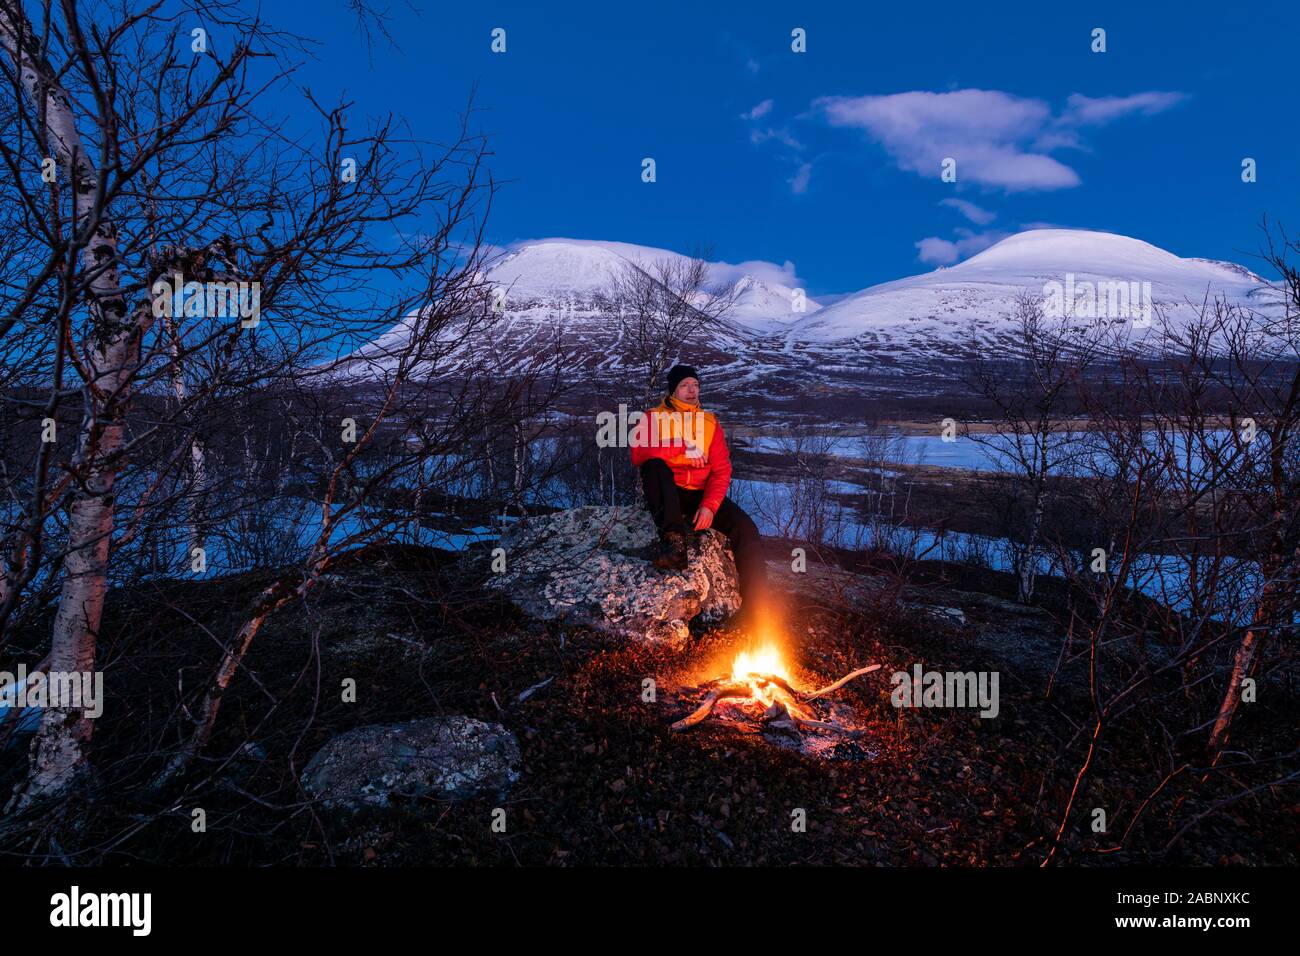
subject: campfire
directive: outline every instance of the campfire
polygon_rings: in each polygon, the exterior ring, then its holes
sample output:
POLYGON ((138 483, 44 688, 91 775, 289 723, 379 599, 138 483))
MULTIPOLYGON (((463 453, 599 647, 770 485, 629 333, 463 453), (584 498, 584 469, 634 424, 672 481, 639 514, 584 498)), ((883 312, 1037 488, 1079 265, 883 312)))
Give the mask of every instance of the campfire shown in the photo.
POLYGON ((717 708, 739 710, 744 718, 758 721, 763 730, 801 736, 806 732, 833 734, 848 737, 860 736, 862 732, 833 720, 821 719, 810 705, 834 693, 854 679, 879 669, 882 665, 874 664, 853 671, 831 684, 815 691, 803 691, 796 686, 785 664, 779 648, 774 642, 766 642, 756 650, 743 650, 735 656, 730 675, 709 680, 693 690, 704 693, 703 700, 693 712, 671 725, 674 731, 686 731, 706 720, 717 708))

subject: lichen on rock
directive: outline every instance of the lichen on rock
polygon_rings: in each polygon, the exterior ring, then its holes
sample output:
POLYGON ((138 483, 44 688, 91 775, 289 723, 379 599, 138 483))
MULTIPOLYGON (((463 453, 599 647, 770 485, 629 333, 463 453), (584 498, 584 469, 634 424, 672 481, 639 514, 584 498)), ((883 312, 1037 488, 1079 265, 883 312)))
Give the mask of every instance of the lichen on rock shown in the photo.
POLYGON ((515 736, 503 727, 463 715, 422 719, 403 723, 369 725, 353 729, 331 739, 312 757, 301 775, 304 791, 330 808, 351 810, 389 807, 394 798, 455 800, 490 794, 501 797, 520 776, 521 752, 515 736))
POLYGON ((509 530, 500 541, 506 557, 506 571, 491 576, 487 586, 504 591, 513 603, 531 617, 585 625, 624 639, 681 646, 689 639, 689 622, 718 623, 738 611, 741 601, 733 556, 725 537, 712 529, 696 536, 687 569, 677 572, 655 569, 648 556, 658 534, 646 510, 632 507, 585 507, 526 519, 509 530))

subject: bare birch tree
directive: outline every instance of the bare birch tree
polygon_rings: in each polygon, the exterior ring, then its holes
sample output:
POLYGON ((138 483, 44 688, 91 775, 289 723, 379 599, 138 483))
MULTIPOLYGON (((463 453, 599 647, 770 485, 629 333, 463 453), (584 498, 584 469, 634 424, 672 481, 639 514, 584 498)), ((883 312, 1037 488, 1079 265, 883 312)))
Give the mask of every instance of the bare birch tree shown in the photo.
POLYGON ((1014 309, 1014 338, 1010 354, 1001 358, 980 358, 969 378, 980 396, 990 401, 997 411, 990 434, 967 427, 965 436, 981 445, 999 469, 1014 478, 1013 499, 1023 512, 1011 532, 1019 600, 1024 604, 1032 600, 1040 555, 1041 540, 1053 473, 1064 472, 1079 448, 1068 422, 1077 409, 1075 393, 1080 378, 1097 358, 1101 337, 1099 328, 1063 326, 1045 317, 1042 296, 1027 290, 1017 297, 1014 309))
MULTIPOLYGON (((389 116, 354 129, 347 104, 324 106, 304 94, 291 120, 275 116, 265 94, 293 68, 287 56, 300 42, 227 2, 189 6, 56 3, 34 18, 18 0, 0 0, 0 64, 13 124, 0 134, 0 154, 11 175, 4 187, 17 204, 14 259, 6 265, 0 339, 20 365, 3 399, 24 442, 6 457, 0 627, 16 613, 31 622, 36 585, 60 590, 45 666, 52 671, 94 672, 106 592, 114 581, 142 573, 185 573, 218 518, 231 518, 271 490, 318 491, 319 527, 299 576, 265 594, 231 644, 165 777, 183 769, 209 737, 223 691, 266 615, 312 585, 339 549, 384 536, 386 523, 373 519, 339 531, 428 446, 420 442, 392 443, 433 401, 426 387, 449 367, 473 369, 473 344, 487 323, 479 248, 492 185, 483 165, 485 142, 469 130, 469 112, 446 144, 421 144, 389 116), (212 453, 228 437, 251 449, 283 423, 231 415, 258 392, 282 396, 293 408, 295 438, 313 437, 321 480, 294 474, 286 457, 269 464, 212 453), (358 440, 340 443, 340 420, 311 422, 343 375, 368 383, 350 388, 358 440), (223 503, 224 515, 206 514, 219 467, 254 498, 223 503), (385 356, 355 350, 404 322, 406 337, 385 356), (376 445, 407 450, 363 478, 355 472, 376 445), (41 441, 31 425, 51 419, 58 441, 41 441), (204 43, 191 39, 194 20, 203 23, 204 43)), ((73 793, 88 770, 92 724, 80 707, 47 707, 33 745, 31 770, 16 798, 19 807, 73 793)), ((507 387, 507 398, 470 395, 450 409, 500 409, 518 396, 507 387)), ((216 548, 213 561, 230 567, 230 557, 216 548)), ((481 434, 490 425, 466 412, 481 434)))
POLYGON ((662 388, 664 375, 672 364, 681 357, 685 345, 690 339, 715 332, 733 309, 739 294, 736 286, 712 281, 706 250, 698 250, 687 256, 662 259, 650 264, 627 263, 611 279, 605 296, 612 304, 628 363, 642 376, 643 399, 648 401, 662 388))

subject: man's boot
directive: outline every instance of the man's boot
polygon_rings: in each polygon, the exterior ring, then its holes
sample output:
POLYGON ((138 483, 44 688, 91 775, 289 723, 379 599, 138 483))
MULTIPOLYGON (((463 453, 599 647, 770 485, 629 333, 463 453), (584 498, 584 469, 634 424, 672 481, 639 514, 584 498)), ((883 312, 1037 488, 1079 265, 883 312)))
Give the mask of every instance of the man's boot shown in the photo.
POLYGON ((661 570, 682 571, 688 567, 687 537, 683 533, 670 531, 662 534, 652 564, 661 570))

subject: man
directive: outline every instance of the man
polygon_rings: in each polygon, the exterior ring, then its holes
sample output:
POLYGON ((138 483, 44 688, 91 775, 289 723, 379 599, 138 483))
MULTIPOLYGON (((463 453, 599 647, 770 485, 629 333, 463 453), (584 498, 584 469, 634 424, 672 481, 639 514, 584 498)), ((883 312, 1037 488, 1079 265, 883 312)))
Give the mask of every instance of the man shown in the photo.
POLYGON ((732 470, 729 452, 722 428, 713 414, 702 410, 699 401, 700 384, 698 372, 691 366, 677 365, 668 372, 668 395, 662 403, 649 411, 631 440, 631 462, 640 469, 646 501, 662 539, 655 565, 666 570, 684 570, 688 563, 687 547, 694 533, 713 527, 727 536, 734 554, 747 617, 767 604, 766 571, 758 529, 752 519, 727 496, 732 470))

